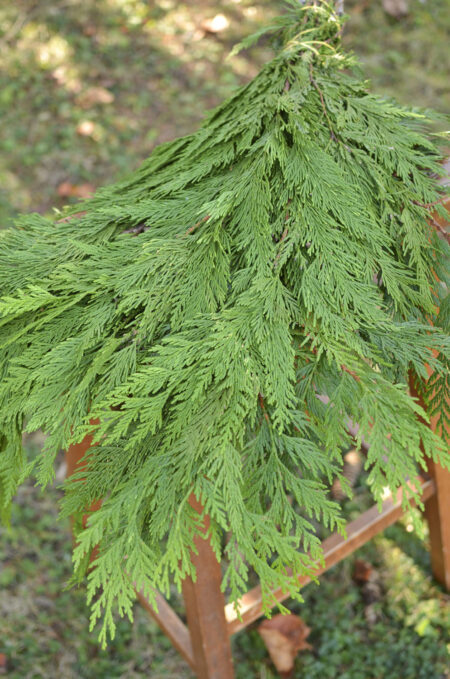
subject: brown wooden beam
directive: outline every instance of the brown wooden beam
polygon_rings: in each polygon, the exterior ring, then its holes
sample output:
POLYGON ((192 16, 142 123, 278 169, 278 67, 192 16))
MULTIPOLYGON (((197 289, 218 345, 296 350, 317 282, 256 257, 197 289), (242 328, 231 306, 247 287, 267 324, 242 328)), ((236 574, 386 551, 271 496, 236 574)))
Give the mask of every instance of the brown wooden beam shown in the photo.
MULTIPOLYGON (((315 575, 320 575, 352 553, 390 525, 396 522, 403 514, 401 503, 401 493, 398 493, 397 498, 389 497, 383 504, 382 511, 375 505, 347 525, 347 539, 335 533, 322 542, 325 565, 318 565, 315 575)), ((240 620, 232 604, 228 604, 225 608, 225 615, 228 622, 228 630, 230 635, 239 632, 262 615, 262 598, 261 587, 258 585, 245 594, 240 601, 240 620)), ((430 479, 421 483, 422 493, 422 500, 426 501, 435 494, 435 483, 430 479)), ((275 599, 280 603, 289 597, 282 589, 277 589, 273 593, 275 599)), ((300 587, 308 584, 311 580, 309 576, 299 575, 298 582, 300 587)))
POLYGON ((157 612, 152 606, 146 596, 136 590, 137 597, 139 601, 144 608, 156 622, 165 635, 168 637, 175 648, 183 657, 194 671, 196 670, 194 657, 190 635, 187 627, 169 605, 161 594, 156 593, 157 612))

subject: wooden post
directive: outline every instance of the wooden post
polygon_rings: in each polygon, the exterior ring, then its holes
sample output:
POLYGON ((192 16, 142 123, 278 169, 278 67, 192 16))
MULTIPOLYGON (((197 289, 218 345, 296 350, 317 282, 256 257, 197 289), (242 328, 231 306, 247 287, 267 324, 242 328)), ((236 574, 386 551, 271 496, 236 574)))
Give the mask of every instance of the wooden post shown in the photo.
MULTIPOLYGON (((425 510, 424 514, 429 527, 431 564, 434 577, 450 592, 450 471, 428 459, 428 471, 435 484, 435 494, 425 502, 425 510)), ((424 409, 426 408, 423 400, 415 387, 414 382, 410 378, 410 391, 424 409)), ((430 426, 432 430, 436 430, 437 416, 431 419, 430 426)), ((429 374, 431 369, 427 365, 429 374)))
MULTIPOLYGON (((199 554, 191 556, 196 570, 196 582, 188 577, 183 584, 183 593, 195 664, 195 669, 198 679, 234 679, 234 674, 229 634, 225 613, 225 600, 220 588, 222 579, 221 568, 208 540, 198 537, 194 540, 199 554)), ((201 506, 193 496, 189 502, 196 510, 201 511, 201 506)), ((205 521, 205 532, 208 528, 208 517, 205 521)))
MULTIPOLYGON (((79 471, 85 467, 85 464, 80 464, 82 459, 91 446, 93 438, 92 435, 88 435, 79 443, 73 444, 67 449, 65 458, 67 467, 66 472, 67 477, 71 476, 75 471, 79 471)), ((90 424, 98 424, 98 420, 91 420, 90 424)))
POLYGON ((445 587, 447 591, 450 591, 450 472, 434 462, 430 461, 429 466, 429 473, 433 477, 436 488, 436 492, 425 504, 425 517, 428 523, 430 536, 430 551, 432 570, 434 577, 445 587))
MULTIPOLYGON (((450 592, 450 472, 429 459, 428 466, 428 472, 434 481, 436 490, 435 495, 425 502, 425 517, 428 523, 430 536, 430 553, 433 576, 450 592)), ((432 223, 439 233, 440 237, 444 237, 448 233, 449 219, 433 214, 432 223)), ((446 159, 443 165, 447 174, 440 182, 443 186, 450 185, 450 159, 446 159)), ((423 400, 417 392, 411 379, 410 381, 411 393, 418 399, 422 407, 425 408, 423 400)), ((443 199, 443 204, 450 214, 450 197, 443 199)), ((430 421, 431 430, 436 431, 437 416, 430 421)), ((448 426, 444 425, 448 436, 450 432, 448 426)), ((432 373, 431 367, 427 366, 428 374, 432 373)))
MULTIPOLYGON (((86 465, 81 462, 82 459, 91 446, 93 438, 91 435, 87 435, 80 443, 70 445, 65 454, 66 468, 66 477, 70 476, 74 473, 84 469, 86 465)), ((90 506, 86 508, 87 512, 97 510, 101 504, 101 499, 99 499, 90 506)), ((88 513, 82 517, 82 523, 83 527, 86 527, 88 513)), ((91 562, 95 559, 96 553, 96 548, 93 549, 91 556, 91 562)), ((98 424, 98 420, 91 420, 91 424, 98 424)))

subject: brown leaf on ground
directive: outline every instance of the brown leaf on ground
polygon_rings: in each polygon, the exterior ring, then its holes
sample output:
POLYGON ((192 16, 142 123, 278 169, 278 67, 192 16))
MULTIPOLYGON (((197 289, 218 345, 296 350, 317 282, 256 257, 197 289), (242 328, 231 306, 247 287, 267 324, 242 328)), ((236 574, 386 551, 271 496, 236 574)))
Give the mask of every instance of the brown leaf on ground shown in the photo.
POLYGON ((103 87, 97 86, 92 86, 80 93, 76 98, 76 103, 81 107, 87 109, 98 104, 108 104, 114 102, 114 94, 109 90, 103 87))
POLYGON ((409 9, 408 0, 382 0, 383 9, 387 13, 395 18, 399 19, 408 15, 409 9))
POLYGON ((354 567, 353 578, 357 583, 361 583, 368 582, 371 578, 373 571, 372 565, 368 562, 362 559, 356 559, 354 563, 354 567))
POLYGON ((62 183, 58 186, 57 191, 59 196, 65 198, 70 197, 83 198, 87 198, 91 196, 94 192, 95 188, 92 184, 88 183, 79 184, 79 185, 66 181, 62 183))
POLYGON ((295 658, 297 654, 300 650, 308 650, 313 647, 305 641, 311 630, 300 617, 292 614, 289 615, 277 614, 269 620, 265 620, 259 625, 258 630, 266 646, 272 661, 279 673, 284 677, 288 677, 293 670, 295 658))
POLYGON ((94 24, 88 24, 83 27, 83 34, 89 37, 95 36, 97 34, 98 30, 97 26, 94 24))

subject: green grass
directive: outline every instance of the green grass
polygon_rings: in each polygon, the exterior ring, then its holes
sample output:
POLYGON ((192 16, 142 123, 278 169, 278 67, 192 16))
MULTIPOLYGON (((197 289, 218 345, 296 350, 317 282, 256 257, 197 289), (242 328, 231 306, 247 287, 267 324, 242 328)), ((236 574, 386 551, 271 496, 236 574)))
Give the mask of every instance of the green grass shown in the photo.
MULTIPOLYGON (((14 3, 1 3, 0 12, 0 192, 0 228, 7 226, 19 211, 35 210, 46 213, 74 198, 58 196, 58 187, 67 182, 75 192, 85 184, 95 187, 116 179, 139 164, 159 142, 190 132, 199 124, 206 108, 214 106, 252 76, 269 53, 265 44, 225 62, 232 44, 279 11, 281 3, 241 1, 109 0, 24 0, 14 3), (230 25, 216 36, 203 30, 202 21, 222 12, 230 25)), ((191 679, 191 672, 143 609, 136 605, 134 625, 120 620, 116 638, 105 652, 98 648, 95 632, 90 634, 83 589, 64 589, 71 573, 69 525, 56 518, 60 491, 55 487, 41 491, 28 484, 19 492, 10 533, 2 530, 0 544, 0 653, 6 654, 10 679, 103 679, 145 677, 156 679, 191 679)), ((426 539, 408 532, 403 521, 322 577, 320 586, 310 585, 304 589, 305 603, 290 607, 310 625, 313 651, 300 654, 293 677, 311 679, 438 679, 449 677, 446 641, 450 640, 449 599, 431 579, 426 539), (376 623, 368 623, 361 590, 351 579, 355 557, 368 559, 379 573, 383 596, 375 604, 376 623)), ((410 0, 410 14, 400 22, 384 14, 379 1, 346 0, 351 17, 345 33, 345 43, 360 56, 376 91, 397 96, 402 103, 450 110, 450 92, 447 81, 449 14, 447 0, 410 0)), ((268 679, 276 676, 255 625, 232 640, 238 679, 268 679)), ((355 501, 346 505, 347 514, 354 517, 368 502, 361 485, 355 501)), ((180 599, 174 594, 176 609, 182 610, 180 599)))
MULTIPOLYGON (((173 0, 82 0, 22 0, 16 3, 0 3, 0 117, 3 133, 0 139, 0 227, 8 225, 17 212, 35 210, 46 213, 73 198, 58 196, 60 185, 69 182, 76 192, 86 183, 94 188, 118 178, 139 164, 159 142, 190 132, 200 123, 206 109, 215 105, 254 75, 268 54, 267 46, 260 46, 226 61, 231 45, 279 12, 283 2, 242 0, 209 0, 177 2, 173 0), (203 22, 220 13, 224 14, 229 26, 215 35, 204 31, 203 22)), ((385 14, 379 1, 347 0, 346 7, 351 16, 344 35, 345 43, 360 56, 375 90, 397 97, 404 103, 450 111, 447 37, 450 30, 450 17, 447 0, 410 0, 410 15, 399 21, 385 14)))

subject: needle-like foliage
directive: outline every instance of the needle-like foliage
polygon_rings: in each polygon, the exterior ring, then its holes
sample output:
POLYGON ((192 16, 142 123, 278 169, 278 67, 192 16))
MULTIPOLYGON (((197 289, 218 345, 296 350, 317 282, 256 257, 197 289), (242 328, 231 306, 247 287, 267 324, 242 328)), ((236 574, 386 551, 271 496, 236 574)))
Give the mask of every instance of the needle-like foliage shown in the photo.
POLYGON ((188 501, 193 493, 210 517, 209 537, 216 553, 226 564, 223 584, 235 601, 245 590, 250 568, 261 580, 267 611, 272 604, 270 589, 280 587, 298 597, 296 571, 311 572, 321 552, 315 522, 344 532, 339 506, 328 498, 329 485, 341 472, 349 419, 360 424, 359 435, 370 444, 367 466, 374 497, 380 501, 386 488, 403 488, 405 501, 417 497, 413 482, 427 455, 449 465, 445 444, 416 415, 426 416, 407 391, 408 371, 426 378, 425 361, 436 370, 432 387, 422 389, 445 423, 448 340, 448 301, 436 317, 437 291, 435 272, 442 268, 446 251, 429 222, 431 206, 439 211, 439 151, 424 131, 425 117, 372 94, 354 70, 354 59, 340 49, 340 19, 324 1, 302 6, 294 0, 268 30, 276 42, 275 56, 252 81, 211 113, 197 132, 158 147, 140 169, 120 183, 100 190, 69 218, 22 217, 14 228, 0 234, 0 477, 5 513, 17 486, 31 470, 21 447, 22 431, 42 428, 48 438, 33 471, 43 486, 52 479, 55 454, 91 432, 96 443, 87 456, 88 469, 66 484, 64 514, 79 515, 98 497, 104 502, 78 534, 74 557, 76 577, 83 577, 92 548, 99 546, 94 568, 88 574, 88 595, 93 604, 93 622, 104 616, 103 634, 114 633, 113 608, 131 615, 134 584, 152 598, 154 587, 168 593, 169 583, 193 574, 190 553, 203 521, 188 501))

